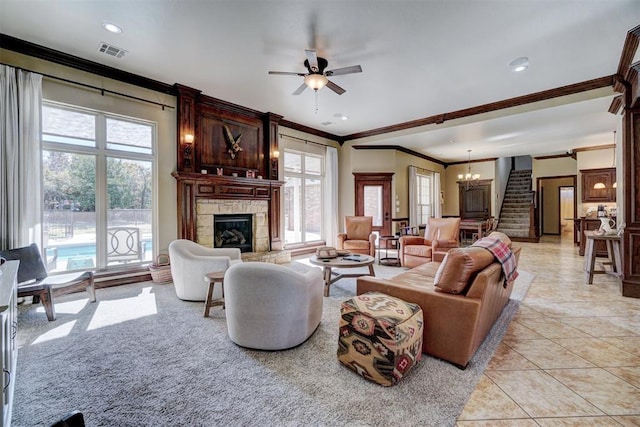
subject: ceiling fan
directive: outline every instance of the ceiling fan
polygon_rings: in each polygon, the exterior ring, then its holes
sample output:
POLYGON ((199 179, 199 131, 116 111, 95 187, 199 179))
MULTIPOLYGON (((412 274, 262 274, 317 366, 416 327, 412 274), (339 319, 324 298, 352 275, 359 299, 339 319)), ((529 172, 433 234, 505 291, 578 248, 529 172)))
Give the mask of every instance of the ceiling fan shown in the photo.
POLYGON ((293 95, 299 95, 308 87, 316 92, 320 89, 326 86, 339 95, 345 94, 345 89, 328 80, 327 77, 363 72, 360 65, 351 66, 325 71, 328 61, 324 58, 317 56, 316 51, 307 49, 305 51, 307 59, 303 62, 309 73, 273 71, 269 71, 269 74, 280 75, 294 75, 304 77, 304 82, 297 90, 293 92, 293 95))

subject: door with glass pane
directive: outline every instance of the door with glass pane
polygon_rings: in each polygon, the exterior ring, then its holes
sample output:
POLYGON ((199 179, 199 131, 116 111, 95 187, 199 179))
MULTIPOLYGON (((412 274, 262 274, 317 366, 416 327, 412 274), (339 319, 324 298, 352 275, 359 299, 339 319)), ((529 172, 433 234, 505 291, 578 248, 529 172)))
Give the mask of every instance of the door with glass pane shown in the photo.
POLYGON ((373 231, 379 235, 391 235, 391 218, 392 214, 391 191, 391 182, 393 173, 354 173, 355 179, 355 212, 357 216, 371 216, 373 219, 373 231))

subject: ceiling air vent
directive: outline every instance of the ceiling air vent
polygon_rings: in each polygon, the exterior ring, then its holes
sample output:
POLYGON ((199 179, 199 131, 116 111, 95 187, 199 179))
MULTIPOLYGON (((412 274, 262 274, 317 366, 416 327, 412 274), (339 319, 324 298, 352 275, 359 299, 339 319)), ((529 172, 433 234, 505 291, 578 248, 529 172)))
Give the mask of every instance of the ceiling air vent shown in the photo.
POLYGON ((98 50, 101 52, 119 59, 123 58, 127 51, 117 47, 104 42, 101 42, 98 50))
POLYGON ((327 126, 332 124, 332 122, 328 121, 324 121, 326 122, 321 122, 322 125, 327 126))

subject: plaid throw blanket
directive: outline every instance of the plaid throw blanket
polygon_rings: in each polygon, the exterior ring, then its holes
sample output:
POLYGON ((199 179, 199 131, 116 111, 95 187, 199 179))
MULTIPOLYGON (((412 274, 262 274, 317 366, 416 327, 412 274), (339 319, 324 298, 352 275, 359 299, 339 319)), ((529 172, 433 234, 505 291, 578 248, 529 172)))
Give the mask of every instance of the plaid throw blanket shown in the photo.
POLYGON ((496 238, 485 237, 476 241, 472 246, 477 246, 482 247, 490 251, 502 266, 505 278, 503 286, 506 288, 509 282, 515 280, 518 276, 516 261, 514 254, 508 246, 500 240, 496 238))

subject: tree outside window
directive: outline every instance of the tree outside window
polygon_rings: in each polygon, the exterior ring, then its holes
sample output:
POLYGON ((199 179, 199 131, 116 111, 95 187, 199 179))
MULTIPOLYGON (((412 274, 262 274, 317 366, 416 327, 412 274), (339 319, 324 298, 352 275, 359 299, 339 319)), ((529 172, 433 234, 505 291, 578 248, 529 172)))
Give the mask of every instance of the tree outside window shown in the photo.
POLYGON ((63 271, 92 268, 103 268, 152 260, 153 225, 153 180, 155 133, 155 124, 135 119, 111 116, 107 114, 53 103, 46 103, 43 107, 43 215, 44 243, 49 271, 63 271), (114 229, 126 229, 128 234, 113 234, 114 229))

